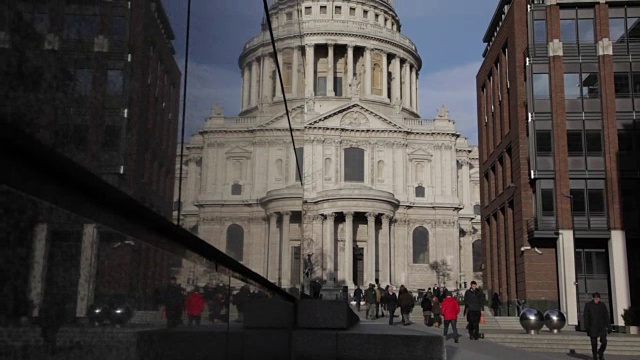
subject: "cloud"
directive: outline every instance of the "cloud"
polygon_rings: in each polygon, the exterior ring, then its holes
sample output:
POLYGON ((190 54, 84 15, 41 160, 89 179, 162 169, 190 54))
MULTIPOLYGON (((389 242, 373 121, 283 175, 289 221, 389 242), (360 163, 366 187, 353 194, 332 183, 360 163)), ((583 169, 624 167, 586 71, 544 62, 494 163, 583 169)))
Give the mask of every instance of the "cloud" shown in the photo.
MULTIPOLYGON (((241 77, 239 71, 229 71, 226 66, 211 64, 201 64, 190 60, 189 65, 186 117, 186 136, 190 136, 202 128, 207 117, 211 115, 211 110, 214 104, 220 104, 224 107, 224 111, 227 116, 233 116, 238 114, 240 108, 241 92, 241 77)), ((184 60, 178 63, 182 65, 184 60)))
POLYGON ((455 120, 457 129, 465 136, 469 138, 469 142, 473 144, 477 144, 477 100, 475 82, 476 74, 482 62, 477 61, 458 66, 446 68, 437 72, 427 73, 422 76, 419 83, 420 89, 420 108, 422 117, 431 118, 435 116, 437 108, 444 104, 449 108, 451 118, 455 120))

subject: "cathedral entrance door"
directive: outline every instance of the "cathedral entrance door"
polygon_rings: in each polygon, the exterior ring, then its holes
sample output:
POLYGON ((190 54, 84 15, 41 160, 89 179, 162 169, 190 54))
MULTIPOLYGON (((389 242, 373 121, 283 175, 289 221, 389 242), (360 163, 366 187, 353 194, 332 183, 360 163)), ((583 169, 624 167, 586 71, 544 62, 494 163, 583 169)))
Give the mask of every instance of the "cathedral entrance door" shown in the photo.
POLYGON ((363 286, 364 280, 364 250, 362 247, 354 246, 353 251, 353 282, 357 285, 363 286))

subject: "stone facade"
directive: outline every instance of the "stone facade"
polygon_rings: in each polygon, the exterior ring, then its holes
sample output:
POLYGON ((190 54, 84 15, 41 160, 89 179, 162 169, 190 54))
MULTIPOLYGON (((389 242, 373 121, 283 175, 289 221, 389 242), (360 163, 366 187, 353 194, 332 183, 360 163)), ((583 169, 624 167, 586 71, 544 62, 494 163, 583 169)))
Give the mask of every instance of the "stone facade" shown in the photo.
MULTIPOLYGON (((453 269, 447 285, 452 289, 460 282, 480 280, 480 273, 473 272, 472 243, 480 238, 480 218, 473 213, 479 201, 478 150, 457 132, 445 106, 439 109, 435 119, 421 119, 418 114, 417 78, 422 63, 414 44, 399 32, 399 20, 389 1, 302 2, 280 1, 271 6, 272 20, 284 85, 284 95, 274 74, 275 64, 268 33, 263 33, 246 43, 239 62, 243 78, 242 110, 238 117, 225 116, 221 107, 216 105, 200 131, 186 145, 182 176, 183 182, 181 221, 188 229, 284 288, 301 285, 308 255, 311 259, 310 278, 351 287, 380 280, 382 284, 405 285, 413 289, 432 287, 437 281, 428 262, 445 259, 453 269), (286 96, 290 114, 283 107, 286 96)), ((200 284, 208 280, 207 274, 199 274, 200 284)))

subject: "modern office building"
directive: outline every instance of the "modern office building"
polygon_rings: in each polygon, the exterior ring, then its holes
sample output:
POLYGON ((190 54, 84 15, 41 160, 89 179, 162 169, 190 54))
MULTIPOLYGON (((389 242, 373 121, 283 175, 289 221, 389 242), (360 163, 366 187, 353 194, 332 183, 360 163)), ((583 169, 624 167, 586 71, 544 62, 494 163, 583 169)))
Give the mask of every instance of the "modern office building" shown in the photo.
MULTIPOLYGON (((180 74, 174 55, 172 30, 160 0, 128 1, 21 0, 0 3, 0 66, 2 73, 0 92, 4 103, 0 111, 3 123, 12 128, 24 131, 87 168, 121 190, 167 218, 171 216, 173 199, 175 152, 177 140, 180 74)), ((11 213, 1 219, 7 228, 24 230, 8 233, 6 258, 18 257, 31 265, 30 273, 14 274, 8 281, 14 284, 15 301, 30 301, 33 305, 32 314, 37 316, 42 304, 51 296, 77 297, 77 307, 67 309, 71 316, 83 316, 95 295, 105 302, 114 296, 136 293, 141 306, 150 306, 152 292, 167 280, 169 269, 167 257, 158 251, 140 243, 128 241, 122 236, 100 226, 61 214, 40 204, 33 204, 37 209, 31 214, 11 213)), ((4 193, 7 204, 22 201, 10 193, 4 193)))
POLYGON ((542 308, 559 308, 567 314, 569 324, 576 325, 581 321, 581 312, 593 292, 600 292, 611 311, 614 325, 624 325, 621 316, 624 309, 640 301, 639 215, 640 193, 637 188, 640 177, 640 120, 636 120, 640 79, 640 32, 640 6, 630 1, 611 1, 501 0, 484 37, 484 60, 477 76, 478 116, 482 194, 482 236, 486 259, 484 278, 486 288, 501 294, 503 301, 526 300, 528 304, 542 308))

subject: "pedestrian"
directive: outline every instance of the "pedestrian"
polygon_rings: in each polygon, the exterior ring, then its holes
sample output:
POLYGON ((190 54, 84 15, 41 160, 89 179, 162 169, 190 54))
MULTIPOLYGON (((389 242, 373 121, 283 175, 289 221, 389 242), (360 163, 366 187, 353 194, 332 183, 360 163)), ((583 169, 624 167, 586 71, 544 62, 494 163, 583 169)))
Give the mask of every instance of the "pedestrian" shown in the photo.
POLYGON ((445 295, 448 291, 449 290, 445 287, 444 287, 440 289, 439 299, 440 303, 442 303, 445 297, 445 295))
POLYGON ((434 284, 433 291, 433 296, 435 296, 439 298, 440 298, 440 291, 438 286, 436 285, 438 284, 434 284))
POLYGON ((361 302, 363 294, 363 292, 359 285, 358 285, 354 292, 354 299, 356 302, 356 308, 359 313, 361 309, 361 302))
POLYGON ((414 300, 407 288, 402 284, 399 291, 398 299, 398 303, 400 307, 403 325, 407 326, 411 324, 410 317, 410 312, 412 311, 414 304, 414 300))
POLYGON ((375 319, 376 317, 376 319, 380 317, 380 306, 381 300, 383 293, 383 291, 380 286, 378 278, 377 280, 376 278, 375 283, 374 290, 376 294, 375 319))
POLYGON ((465 292, 464 300, 466 317, 467 317, 469 334, 471 340, 479 340, 479 324, 481 316, 484 315, 484 296, 477 287, 477 283, 472 280, 470 289, 465 292))
POLYGON ((425 295, 430 301, 433 295, 432 289, 430 288, 429 287, 425 295))
POLYGON ((492 302, 491 306, 493 311, 494 316, 500 316, 500 308, 502 304, 500 300, 498 292, 493 294, 492 302))
POLYGON ((460 311, 460 307, 456 299, 453 298, 451 292, 445 292, 445 298, 441 305, 441 312, 443 316, 444 320, 444 336, 446 342, 448 331, 449 324, 451 325, 454 337, 454 342, 457 343, 459 342, 459 335, 457 329, 457 318, 460 311))
POLYGON ((393 325, 394 323, 394 317, 395 311, 397 307, 398 302, 398 298, 397 296, 393 291, 393 287, 389 285, 388 287, 387 285, 387 291, 385 295, 387 309, 389 317, 389 325, 393 325))
POLYGON ((234 296, 233 300, 233 304, 235 305, 238 312, 238 317, 237 322, 243 322, 243 316, 245 307, 251 296, 250 290, 248 285, 243 285, 240 289, 234 296))
POLYGON ((183 289, 177 282, 176 277, 171 277, 170 282, 165 290, 164 299, 165 310, 167 321, 167 328, 174 328, 178 326, 182 323, 182 315, 184 303, 183 289))
POLYGON ((587 333, 591 340, 592 354, 594 360, 604 360, 604 355, 607 345, 607 334, 612 332, 608 309, 604 303, 600 301, 600 294, 596 292, 592 294, 592 301, 585 304, 583 315, 584 323, 587 333), (600 338, 600 348, 597 347, 598 338, 600 338))
POLYGON ((437 296, 434 295, 432 299, 432 305, 433 325, 434 327, 439 328, 442 323, 442 321, 440 317, 441 313, 441 305, 439 301, 437 296))
POLYGON ((193 290, 187 297, 185 301, 185 307, 187 312, 188 320, 188 326, 192 326, 193 322, 197 326, 199 326, 201 322, 201 315, 204 309, 205 303, 204 296, 200 292, 200 288, 196 285, 193 290))
POLYGON ((429 327, 433 325, 432 314, 432 303, 431 299, 428 295, 428 293, 422 297, 421 305, 423 313, 424 320, 424 324, 429 327))
POLYGON ((366 304, 366 317, 371 320, 375 320, 375 310, 377 297, 376 294, 375 285, 370 283, 368 288, 365 290, 364 295, 365 300, 366 304))

